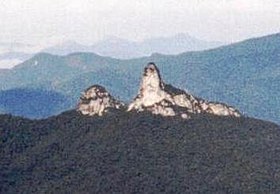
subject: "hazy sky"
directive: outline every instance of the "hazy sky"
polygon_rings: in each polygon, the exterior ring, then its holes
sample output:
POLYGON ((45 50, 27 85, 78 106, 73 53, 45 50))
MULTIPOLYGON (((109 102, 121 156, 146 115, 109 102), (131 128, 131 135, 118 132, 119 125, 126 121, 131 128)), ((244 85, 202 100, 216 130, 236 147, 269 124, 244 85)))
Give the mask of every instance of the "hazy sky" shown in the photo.
POLYGON ((257 36, 280 32, 280 0, 0 0, 0 42, 8 42, 13 41, 36 44, 43 43, 51 43, 66 40, 75 40, 82 43, 86 43, 90 44, 108 35, 112 35, 133 40, 140 40, 146 38, 157 36, 168 36, 177 33, 188 33, 199 38, 209 40, 225 41, 229 42, 257 36))

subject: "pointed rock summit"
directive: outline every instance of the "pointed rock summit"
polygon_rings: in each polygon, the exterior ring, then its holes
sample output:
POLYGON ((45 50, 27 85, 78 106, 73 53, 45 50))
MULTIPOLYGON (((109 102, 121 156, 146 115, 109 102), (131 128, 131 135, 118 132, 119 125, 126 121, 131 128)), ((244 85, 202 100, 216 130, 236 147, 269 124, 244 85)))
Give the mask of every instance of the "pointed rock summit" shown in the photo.
POLYGON ((120 109, 125 105, 115 99, 108 93, 104 87, 97 85, 93 85, 84 91, 81 96, 80 99, 77 109, 80 112, 84 115, 88 115, 91 116, 96 115, 101 116, 105 113, 110 109, 120 109))
POLYGON ((204 113, 208 113, 223 116, 233 116, 240 117, 241 115, 238 110, 224 104, 212 102, 207 102, 207 101, 193 96, 189 94, 184 91, 167 84, 162 81, 160 73, 158 69, 154 63, 150 63, 145 67, 143 75, 142 80, 138 94, 134 99, 128 106, 128 111, 136 110, 137 111, 149 111, 155 114, 159 114, 165 116, 173 116, 178 115, 184 118, 189 118, 193 114, 204 113))
MULTIPOLYGON (((144 69, 140 88, 137 95, 129 105, 127 111, 135 111, 139 112, 144 111, 148 111, 154 114, 165 116, 180 116, 185 119, 190 118, 193 114, 206 113, 222 116, 229 116, 240 117, 241 115, 237 109, 222 103, 213 102, 209 102, 200 98, 198 98, 180 89, 176 88, 171 85, 166 84, 162 81, 160 73, 157 67, 154 63, 149 63, 144 69)), ((82 95, 79 102, 77 110, 85 115, 97 115, 101 116, 110 109, 120 109, 125 107, 125 105, 115 99, 108 93, 104 87, 98 85, 94 85, 86 90, 82 95)))

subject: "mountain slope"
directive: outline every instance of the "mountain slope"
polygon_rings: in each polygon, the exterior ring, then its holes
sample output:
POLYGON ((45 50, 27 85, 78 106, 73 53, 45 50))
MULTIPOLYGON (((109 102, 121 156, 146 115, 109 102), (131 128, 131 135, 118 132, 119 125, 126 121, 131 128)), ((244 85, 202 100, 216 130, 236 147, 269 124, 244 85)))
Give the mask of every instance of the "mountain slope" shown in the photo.
POLYGON ((14 42, 0 42, 0 69, 5 68, 11 68, 15 66, 32 57, 34 53, 40 50, 38 45, 35 46, 35 45, 26 44, 14 42))
POLYGON ((11 60, 16 59, 22 61, 24 61, 28 59, 29 58, 31 58, 32 54, 21 52, 8 52, 0 54, 0 60, 11 60))
POLYGON ((66 55, 77 52, 90 52, 92 51, 90 47, 91 46, 86 46, 75 42, 73 41, 68 41, 61 43, 44 49, 40 52, 46 53, 49 53, 55 55, 66 55))
MULTIPOLYGON (((205 51, 195 52, 189 52, 178 55, 165 55, 155 54, 149 57, 127 60, 120 60, 104 57, 89 53, 78 53, 66 56, 56 56, 44 54, 45 57, 38 55, 0 77, 0 86, 1 90, 21 87, 44 88, 62 93, 76 100, 82 90, 92 84, 101 84, 110 90, 113 89, 112 94, 125 100, 130 99, 137 93, 136 88, 140 81, 140 75, 145 64, 151 61, 155 62, 161 70, 162 74, 167 82, 188 90, 195 95, 214 101, 220 101, 235 106, 244 113, 248 115, 273 121, 280 123, 280 99, 276 97, 280 95, 279 83, 280 69, 280 34, 273 35, 252 39, 231 45, 205 51), (37 60, 40 65, 34 66, 37 60)), ((72 100, 72 107, 75 107, 75 100, 72 100)))
POLYGON ((152 53, 146 52, 148 51, 143 49, 141 43, 135 42, 136 41, 131 41, 115 37, 108 37, 103 40, 98 42, 95 44, 91 46, 92 52, 97 53, 103 56, 109 56, 121 59, 126 59, 147 56, 152 53))
POLYGON ((61 94, 51 91, 38 90, 26 89, 20 88, 22 89, 13 89, 5 91, 0 92, 0 112, 5 113, 12 113, 13 115, 22 116, 30 118, 36 118, 40 117, 41 118, 48 117, 52 115, 60 113, 60 109, 66 109, 70 106, 70 102, 66 97, 61 94))
POLYGON ((189 120, 185 120, 176 117, 168 118, 142 113, 112 112, 102 117, 84 117, 74 111, 70 111, 58 116, 42 120, 30 120, 4 115, 0 116, 1 143, 0 171, 1 193, 89 193, 117 193, 219 193, 279 193, 280 189, 279 172, 279 162, 280 130, 279 126, 268 122, 247 118, 218 117, 207 115, 200 115, 189 120))
POLYGON ((111 58, 106 58, 90 53, 77 53, 66 56, 58 56, 45 53, 39 53, 29 60, 14 68, 7 72, 6 76, 0 77, 1 85, 0 89, 4 90, 13 88, 17 88, 26 86, 34 88, 45 87, 52 89, 52 87, 55 87, 57 83, 60 83, 76 77, 77 76, 87 72, 105 68, 106 68, 119 61, 111 58))

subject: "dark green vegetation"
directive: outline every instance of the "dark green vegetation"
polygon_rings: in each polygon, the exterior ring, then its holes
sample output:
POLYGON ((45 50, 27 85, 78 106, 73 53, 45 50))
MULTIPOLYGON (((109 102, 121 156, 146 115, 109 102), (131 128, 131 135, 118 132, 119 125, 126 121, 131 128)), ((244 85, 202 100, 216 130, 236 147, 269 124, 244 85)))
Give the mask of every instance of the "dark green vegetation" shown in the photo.
POLYGON ((103 117, 89 117, 81 116, 73 110, 57 116, 42 120, 31 120, 5 115, 0 116, 0 151, 0 193, 144 193, 280 193, 280 127, 274 124, 254 119, 244 118, 217 117, 208 115, 200 115, 190 120, 184 120, 175 117, 167 118, 154 116, 147 113, 138 114, 122 112, 109 114, 103 117))
POLYGON ((102 85, 115 96, 125 100, 130 100, 136 94, 143 69, 147 62, 154 61, 161 71, 163 79, 168 83, 180 88, 186 89, 197 96, 214 101, 220 101, 235 106, 242 112, 248 115, 273 121, 280 123, 280 113, 279 109, 280 105, 280 34, 276 34, 269 36, 248 40, 243 42, 206 51, 196 52, 189 52, 174 56, 155 54, 149 57, 129 60, 120 60, 106 57, 102 57, 91 53, 77 53, 66 56, 56 56, 48 54, 39 54, 8 72, 0 76, 0 88, 3 90, 14 88, 28 88, 41 89, 55 91, 62 94, 68 98, 72 105, 67 108, 74 108, 81 91, 93 84, 98 84, 102 85))

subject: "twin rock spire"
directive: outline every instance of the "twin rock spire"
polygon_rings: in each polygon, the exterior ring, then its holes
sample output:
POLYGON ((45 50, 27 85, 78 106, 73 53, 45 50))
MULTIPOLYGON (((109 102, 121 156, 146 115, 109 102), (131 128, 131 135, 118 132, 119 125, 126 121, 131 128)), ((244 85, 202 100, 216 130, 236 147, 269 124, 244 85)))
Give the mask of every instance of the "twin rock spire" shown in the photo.
POLYGON ((150 63, 145 67, 142 80, 138 94, 128 106, 117 100, 108 93, 104 87, 98 85, 94 85, 87 89, 82 95, 79 102, 77 110, 84 115, 91 115, 89 116, 97 115, 101 116, 111 109, 125 109, 128 111, 135 111, 139 112, 144 111, 148 111, 154 114, 158 114, 164 116, 180 116, 185 119, 190 118, 192 114, 206 113, 223 116, 229 116, 240 117, 241 115, 239 111, 225 104, 210 102, 193 96, 184 91, 164 83, 161 78, 159 70, 154 63, 150 63))

